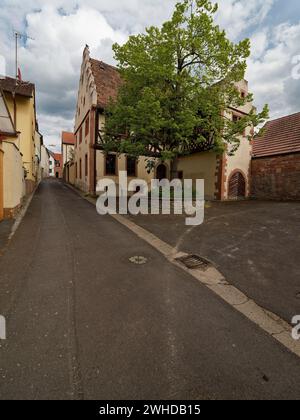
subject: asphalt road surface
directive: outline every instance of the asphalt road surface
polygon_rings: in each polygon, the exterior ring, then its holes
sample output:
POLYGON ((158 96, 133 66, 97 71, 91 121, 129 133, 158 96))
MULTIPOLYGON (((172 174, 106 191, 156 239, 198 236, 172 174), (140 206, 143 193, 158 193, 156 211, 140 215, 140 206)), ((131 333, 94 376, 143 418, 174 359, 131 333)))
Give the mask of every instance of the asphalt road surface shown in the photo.
POLYGON ((61 183, 53 179, 41 184, 20 227, 0 260, 0 313, 7 318, 7 341, 0 341, 0 399, 255 399, 300 399, 300 364, 298 358, 186 273, 171 264, 160 254, 110 217, 98 216, 93 206, 61 183), (145 256, 148 262, 144 265, 134 265, 128 259, 135 255, 145 256))
POLYGON ((300 238, 300 202, 246 201, 234 202, 211 202, 205 212, 205 221, 202 225, 191 228, 185 225, 184 220, 186 216, 165 215, 129 216, 132 220, 180 251, 199 255, 212 261, 218 270, 236 287, 261 306, 276 314, 290 323, 293 316, 300 313, 300 264, 299 260, 300 238))

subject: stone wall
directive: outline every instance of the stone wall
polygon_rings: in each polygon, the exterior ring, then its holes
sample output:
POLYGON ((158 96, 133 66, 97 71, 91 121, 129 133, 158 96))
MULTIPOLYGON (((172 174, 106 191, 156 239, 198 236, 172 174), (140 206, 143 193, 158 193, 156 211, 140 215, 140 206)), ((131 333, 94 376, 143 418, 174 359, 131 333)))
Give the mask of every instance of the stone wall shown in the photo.
POLYGON ((261 158, 252 159, 252 197, 260 199, 293 200, 300 200, 300 153, 296 153, 292 154, 261 158))

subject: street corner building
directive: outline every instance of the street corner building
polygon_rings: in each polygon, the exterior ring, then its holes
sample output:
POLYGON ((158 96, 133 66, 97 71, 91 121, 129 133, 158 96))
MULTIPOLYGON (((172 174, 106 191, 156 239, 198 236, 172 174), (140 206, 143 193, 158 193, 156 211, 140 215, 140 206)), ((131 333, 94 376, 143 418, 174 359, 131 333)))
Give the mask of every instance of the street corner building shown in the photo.
POLYGON ((252 196, 259 199, 292 200, 300 200, 300 113, 291 115, 267 122, 263 131, 263 135, 255 138, 253 142, 252 175, 252 196))
POLYGON ((5 99, 17 133, 18 133, 18 137, 14 144, 18 149, 22 156, 22 160, 25 173, 25 186, 27 194, 32 192, 38 180, 37 169, 38 163, 36 159, 35 141, 36 137, 36 113, 35 90, 35 84, 28 82, 24 82, 10 77, 6 77, 0 80, 0 87, 3 91, 5 99))
POLYGON ((49 177, 54 178, 52 177, 59 179, 63 178, 63 157, 61 153, 55 153, 51 151, 48 150, 49 158, 49 177))
POLYGON ((63 173, 63 180, 75 186, 75 136, 73 133, 62 131, 61 145, 62 149, 61 151, 62 155, 63 173))
POLYGON ((2 90, 0 88, 0 222, 4 218, 9 218, 13 216, 21 204, 21 200, 25 193, 25 181, 22 158, 19 146, 19 134, 17 133, 2 90))
MULTIPOLYGON (((118 171, 127 171, 128 182, 135 178, 144 179, 150 188, 152 179, 170 179, 176 177, 180 179, 205 179, 205 197, 209 200, 221 200, 245 198, 250 196, 250 175, 252 147, 249 136, 253 134, 253 128, 249 126, 241 137, 239 149, 232 157, 229 146, 226 152, 220 155, 210 149, 198 151, 187 156, 178 158, 177 174, 171 173, 171 167, 170 162, 163 162, 154 158, 154 164, 151 172, 147 171, 145 162, 146 158, 141 156, 137 161, 125 155, 118 155, 114 153, 104 154, 103 149, 103 139, 105 124, 105 111, 111 99, 115 100, 122 82, 118 69, 101 61, 91 58, 88 46, 86 46, 83 53, 75 121, 75 127, 74 170, 71 164, 67 165, 66 172, 72 173, 68 181, 84 192, 95 194, 97 181, 104 178, 109 177, 119 184, 118 171)), ((238 109, 228 109, 223 111, 227 118, 238 119, 253 110, 253 105, 250 103, 238 109)), ((236 84, 241 96, 248 96, 248 83, 245 79, 236 84)), ((66 142, 66 135, 63 135, 62 148, 66 142)))
POLYGON ((33 192, 36 186, 44 177, 48 176, 48 158, 46 149, 43 143, 43 137, 39 131, 38 123, 36 115, 35 84, 23 81, 19 78, 15 79, 10 77, 2 76, 0 82, 1 139, 0 190, 1 218, 14 218, 21 206, 24 198, 33 192))

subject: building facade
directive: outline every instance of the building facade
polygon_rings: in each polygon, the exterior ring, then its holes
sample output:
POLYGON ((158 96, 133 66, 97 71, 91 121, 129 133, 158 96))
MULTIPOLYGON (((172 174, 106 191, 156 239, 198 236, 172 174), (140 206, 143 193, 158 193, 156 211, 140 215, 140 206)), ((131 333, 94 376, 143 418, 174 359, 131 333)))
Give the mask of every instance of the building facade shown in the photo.
POLYGON ((35 186, 38 181, 38 177, 36 153, 36 139, 37 141, 36 132, 37 131, 36 118, 35 86, 31 83, 18 80, 8 77, 0 79, 0 87, 3 91, 6 102, 16 130, 19 134, 16 144, 22 155, 22 159, 25 170, 25 175, 26 193, 30 193, 34 190, 35 186))
POLYGON ((19 136, 15 129, 3 92, 0 90, 0 221, 4 218, 13 218, 21 205, 23 197, 25 193, 25 186, 24 171, 21 152, 18 146, 19 142, 19 136))
POLYGON ((48 151, 50 156, 49 159, 49 176, 52 177, 59 179, 62 178, 63 174, 63 159, 62 154, 58 153, 54 153, 50 151, 48 151))
POLYGON ((48 149, 49 157, 49 177, 55 177, 55 159, 54 154, 50 151, 48 149))
POLYGON ((251 172, 252 178, 252 197, 260 199, 291 200, 300 200, 300 112, 292 115, 270 121, 265 125, 262 137, 256 137, 253 142, 253 147, 252 168, 251 172))
POLYGON ((41 179, 44 179, 49 177, 49 165, 50 155, 48 150, 44 144, 42 144, 41 147, 41 179))
POLYGON ((64 166, 69 162, 73 160, 75 160, 74 159, 75 137, 73 133, 69 132, 62 132, 62 152, 63 166, 64 166))
POLYGON ((63 171, 63 177, 65 181, 73 185, 75 184, 75 137, 73 133, 67 132, 62 132, 62 149, 63 171))
MULTIPOLYGON (((154 168, 149 174, 146 168, 145 158, 141 157, 136 161, 124 155, 119 155, 112 153, 105 155, 101 149, 101 142, 105 125, 105 117, 104 112, 110 100, 116 98, 121 82, 120 74, 116 68, 90 57, 89 48, 86 47, 83 54, 77 103, 75 121, 75 185, 80 189, 91 194, 95 193, 97 180, 109 177, 119 184, 118 171, 127 171, 129 182, 136 177, 145 180, 149 185, 153 178, 161 179, 165 177, 171 179, 171 170, 168 162, 161 163, 158 159, 154 163, 154 168)), ((179 179, 205 179, 205 195, 208 200, 221 200, 245 198, 250 195, 251 144, 248 139, 252 129, 248 127, 243 136, 241 136, 240 147, 232 157, 229 150, 220 156, 213 152, 203 152, 180 158, 177 166, 179 179)), ((248 113, 253 109, 253 105, 249 103, 247 105, 238 109, 230 109, 226 111, 226 118, 238 118, 248 113)), ((236 85, 242 95, 248 95, 248 82, 244 80, 236 85)))
POLYGON ((55 178, 60 179, 63 177, 63 158, 61 153, 56 153, 54 154, 55 164, 55 178))
POLYGON ((36 176, 36 182, 38 182, 39 183, 42 179, 41 154, 43 141, 43 137, 40 133, 39 134, 37 122, 36 124, 35 139, 35 153, 34 172, 36 176))

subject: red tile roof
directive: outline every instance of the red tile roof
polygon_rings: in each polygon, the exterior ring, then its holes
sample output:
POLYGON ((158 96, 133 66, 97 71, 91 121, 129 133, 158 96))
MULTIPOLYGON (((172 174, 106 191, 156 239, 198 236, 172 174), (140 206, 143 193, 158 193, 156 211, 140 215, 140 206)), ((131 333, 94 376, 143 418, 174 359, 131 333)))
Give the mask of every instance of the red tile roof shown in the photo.
POLYGON ((8 77, 7 77, 3 79, 0 78, 0 87, 4 92, 8 92, 13 93, 14 91, 19 95, 27 97, 32 97, 34 93, 35 87, 33 83, 21 81, 17 81, 17 86, 16 83, 16 79, 8 77))
POLYGON ((264 128, 265 131, 262 137, 256 137, 253 142, 253 157, 260 157, 300 152, 300 112, 295 114, 291 115, 274 120, 267 123, 264 128))
POLYGON ((53 156, 55 160, 60 162, 61 164, 62 162, 62 154, 58 153, 53 153, 53 156))
POLYGON ((62 132, 62 143, 65 144, 71 145, 75 145, 75 135, 73 133, 69 132, 62 132))
POLYGON ((122 83, 122 80, 119 72, 117 68, 100 61, 90 58, 91 65, 92 71, 95 81, 97 90, 97 102, 98 106, 102 108, 106 108, 109 103, 110 99, 116 99, 118 91, 122 83))

